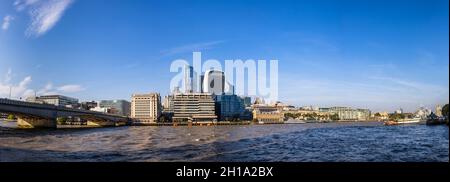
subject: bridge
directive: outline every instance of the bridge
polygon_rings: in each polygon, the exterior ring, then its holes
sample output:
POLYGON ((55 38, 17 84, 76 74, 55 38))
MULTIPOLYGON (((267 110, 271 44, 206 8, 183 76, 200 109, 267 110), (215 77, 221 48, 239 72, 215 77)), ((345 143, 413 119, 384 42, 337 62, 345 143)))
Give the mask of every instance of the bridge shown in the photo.
POLYGON ((92 111, 70 108, 65 107, 46 104, 33 103, 21 101, 6 99, 0 99, 0 113, 12 114, 16 116, 18 120, 18 128, 57 128, 57 117, 78 117, 87 120, 87 124, 91 126, 116 126, 120 125, 125 124, 129 121, 129 118, 121 116, 108 114, 92 111))

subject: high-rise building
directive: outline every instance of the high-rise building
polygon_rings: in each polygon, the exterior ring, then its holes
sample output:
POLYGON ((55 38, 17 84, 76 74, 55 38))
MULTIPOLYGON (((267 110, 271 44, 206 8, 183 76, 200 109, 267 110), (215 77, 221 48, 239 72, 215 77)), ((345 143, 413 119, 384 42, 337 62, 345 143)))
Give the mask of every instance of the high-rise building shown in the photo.
POLYGON ((159 93, 150 93, 148 94, 133 94, 132 96, 131 109, 131 117, 137 120, 138 122, 147 123, 157 122, 157 121, 161 114, 161 99, 159 93))
POLYGON ((437 116, 441 117, 442 115, 443 117, 442 111, 442 107, 439 105, 437 105, 435 111, 437 116))
POLYGON ((217 121, 216 110, 216 105, 212 94, 206 93, 188 93, 186 94, 174 94, 172 99, 173 105, 173 117, 172 117, 174 121, 188 121, 192 122, 201 121, 217 121))
POLYGON ((163 112, 173 113, 173 95, 169 95, 164 97, 163 106, 163 112))
POLYGON ((65 96, 61 95, 43 95, 45 96, 34 97, 30 97, 25 100, 28 102, 40 103, 47 104, 51 104, 57 106, 62 106, 69 107, 78 108, 79 104, 79 103, 78 99, 65 96))
POLYGON ((197 89, 197 84, 196 86, 197 78, 196 80, 197 75, 194 70, 192 66, 186 65, 185 64, 184 75, 184 93, 192 93, 196 91, 197 89))
POLYGON ((115 114, 123 116, 130 116, 131 112, 131 104, 129 101, 123 100, 103 100, 99 102, 98 106, 101 108, 110 108, 113 113, 110 114, 115 114))
POLYGON ((200 91, 203 93, 210 93, 218 95, 226 94, 229 95, 234 95, 235 93, 235 89, 233 85, 226 81, 225 73, 221 71, 215 70, 210 70, 205 73, 205 75, 201 75, 200 80, 200 91))
POLYGON ((203 78, 201 81, 202 85, 201 88, 203 93, 210 93, 214 94, 219 95, 223 94, 225 91, 225 76, 224 72, 215 70, 209 70, 211 71, 207 71, 204 76, 201 77, 203 78))

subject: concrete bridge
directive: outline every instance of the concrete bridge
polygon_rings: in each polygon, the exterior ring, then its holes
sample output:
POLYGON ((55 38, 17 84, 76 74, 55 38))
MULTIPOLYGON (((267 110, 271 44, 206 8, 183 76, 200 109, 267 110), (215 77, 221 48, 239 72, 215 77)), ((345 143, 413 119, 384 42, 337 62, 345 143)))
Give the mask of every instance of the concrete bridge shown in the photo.
POLYGON ((91 111, 69 108, 61 106, 58 106, 47 104, 32 103, 20 101, 5 99, 0 99, 0 112, 3 113, 14 114, 18 119, 18 127, 23 128, 56 128, 57 124, 57 117, 78 117, 87 120, 87 124, 93 126, 115 126, 128 123, 129 119, 126 117, 114 115, 91 111))

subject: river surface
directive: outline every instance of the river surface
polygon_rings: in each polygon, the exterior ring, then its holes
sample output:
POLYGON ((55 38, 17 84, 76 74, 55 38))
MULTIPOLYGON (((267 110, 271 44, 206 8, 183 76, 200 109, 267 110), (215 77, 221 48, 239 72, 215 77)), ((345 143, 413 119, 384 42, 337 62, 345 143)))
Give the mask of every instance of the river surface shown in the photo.
POLYGON ((449 128, 445 126, 428 126, 421 124, 397 126, 383 126, 378 122, 330 123, 321 123, 270 125, 220 126, 199 126, 193 127, 181 126, 175 127, 131 126, 111 128, 76 129, 38 130, 22 130, 11 128, 12 123, 0 121, 0 161, 106 161, 110 162, 119 161, 210 161, 227 162, 231 161, 248 162, 278 161, 291 162, 339 162, 343 161, 354 162, 396 162, 400 161, 411 162, 449 162, 449 128))

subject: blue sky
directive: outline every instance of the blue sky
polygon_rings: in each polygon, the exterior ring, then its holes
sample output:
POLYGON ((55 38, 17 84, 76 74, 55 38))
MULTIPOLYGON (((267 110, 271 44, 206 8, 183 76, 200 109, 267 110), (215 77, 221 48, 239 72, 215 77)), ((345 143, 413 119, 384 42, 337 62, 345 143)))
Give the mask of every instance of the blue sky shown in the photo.
POLYGON ((432 108, 437 104, 444 104, 449 102, 449 5, 447 0, 389 0, 360 0, 356 1, 338 0, 297 1, 239 0, 190 1, 124 0, 1 0, 0 7, 0 97, 8 97, 10 85, 16 98, 36 93, 40 94, 57 93, 80 98, 82 100, 129 99, 132 93, 159 92, 164 96, 169 90, 169 82, 175 74, 169 72, 171 62, 176 59, 192 60, 192 51, 202 51, 203 60, 211 58, 220 60, 233 59, 279 59, 279 99, 292 105, 345 106, 368 108, 377 111, 391 111, 400 107, 412 112, 421 105, 432 108))

